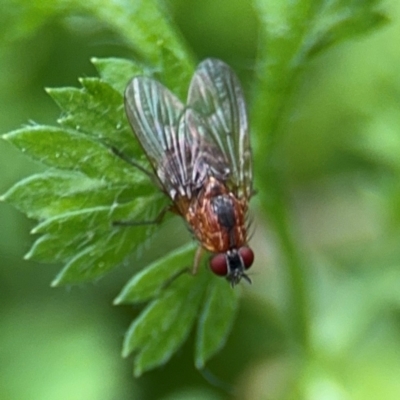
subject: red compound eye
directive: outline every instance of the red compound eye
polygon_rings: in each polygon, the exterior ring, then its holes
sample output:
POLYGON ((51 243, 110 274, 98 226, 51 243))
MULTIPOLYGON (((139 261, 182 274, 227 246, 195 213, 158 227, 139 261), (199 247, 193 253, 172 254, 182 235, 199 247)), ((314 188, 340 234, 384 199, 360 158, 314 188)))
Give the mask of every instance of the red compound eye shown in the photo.
POLYGON ((210 261, 210 267, 213 272, 217 275, 222 276, 226 276, 228 272, 227 261, 226 255, 222 253, 215 255, 210 261))
POLYGON ((243 261, 243 262, 245 269, 247 269, 251 267, 253 263, 254 259, 254 254, 252 250, 248 247, 242 247, 239 249, 239 253, 243 261))

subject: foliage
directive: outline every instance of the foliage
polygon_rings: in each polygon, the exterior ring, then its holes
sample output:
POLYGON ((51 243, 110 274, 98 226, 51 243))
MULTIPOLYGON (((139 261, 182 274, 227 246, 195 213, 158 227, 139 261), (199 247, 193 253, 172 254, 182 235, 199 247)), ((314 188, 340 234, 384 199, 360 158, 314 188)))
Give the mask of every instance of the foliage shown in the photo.
MULTIPOLYGON (((115 31, 132 49, 134 61, 119 58, 91 59, 101 77, 80 79, 81 88, 47 89, 50 95, 63 111, 57 126, 30 125, 7 134, 3 137, 30 157, 49 167, 46 171, 18 182, 2 198, 38 222, 32 233, 40 235, 26 257, 45 262, 62 262, 65 266, 52 284, 57 285, 85 282, 103 276, 130 257, 138 254, 151 238, 155 228, 151 226, 122 227, 113 225, 115 221, 153 220, 166 204, 166 200, 143 173, 114 154, 113 147, 146 167, 141 150, 131 133, 123 112, 123 90, 131 77, 140 74, 153 75, 184 99, 194 63, 193 56, 156 1, 90 1, 82 3, 68 0, 48 1, 38 6, 15 0, 16 6, 24 8, 26 15, 37 14, 36 24, 52 15, 76 11, 87 13, 115 31)), ((380 26, 386 19, 377 9, 378 1, 314 0, 255 1, 260 28, 260 43, 253 89, 252 115, 256 182, 263 213, 270 218, 280 243, 288 271, 287 311, 280 317, 294 345, 307 351, 310 339, 309 334, 310 322, 304 259, 293 235, 289 217, 285 180, 277 163, 280 140, 290 110, 292 93, 309 61, 330 46, 380 26)), ((203 270, 197 278, 185 274, 177 279, 172 279, 191 263, 194 246, 188 245, 169 253, 133 276, 117 298, 116 303, 148 303, 129 329, 124 342, 124 355, 135 353, 135 374, 139 375, 145 371, 166 363, 186 339, 196 322, 195 364, 200 370, 224 344, 231 328, 237 307, 237 294, 223 281, 203 270)), ((22 25, 11 28, 16 36, 33 28, 23 19, 22 25)))

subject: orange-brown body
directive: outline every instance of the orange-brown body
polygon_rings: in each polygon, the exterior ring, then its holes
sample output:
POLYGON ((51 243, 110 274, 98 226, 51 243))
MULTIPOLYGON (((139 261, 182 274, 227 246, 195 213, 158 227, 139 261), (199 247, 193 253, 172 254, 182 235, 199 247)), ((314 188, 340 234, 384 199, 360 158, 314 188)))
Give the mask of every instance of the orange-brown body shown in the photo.
POLYGON ((247 244, 246 220, 247 204, 245 201, 237 199, 232 192, 230 192, 224 183, 219 181, 213 177, 209 177, 198 194, 190 201, 176 202, 177 211, 184 217, 192 231, 203 248, 214 253, 223 253, 233 248, 239 248, 247 244), (228 204, 230 220, 228 225, 221 222, 221 217, 216 203, 221 200, 228 204))

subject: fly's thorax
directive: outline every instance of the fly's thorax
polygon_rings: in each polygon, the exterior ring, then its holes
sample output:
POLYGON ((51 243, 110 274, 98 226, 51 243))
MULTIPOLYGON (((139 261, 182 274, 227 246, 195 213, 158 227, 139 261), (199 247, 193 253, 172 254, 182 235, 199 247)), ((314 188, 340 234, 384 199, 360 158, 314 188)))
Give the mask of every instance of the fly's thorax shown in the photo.
POLYGON ((210 204, 213 212, 217 217, 218 221, 222 228, 226 229, 228 232, 232 231, 237 223, 236 217, 235 202, 233 196, 226 194, 222 194, 214 197, 210 200, 210 204))
POLYGON ((174 138, 176 143, 172 143, 172 148, 166 149, 163 155, 162 162, 159 163, 156 169, 156 175, 173 202, 179 197, 193 198, 200 191, 207 187, 211 188, 220 181, 224 181, 229 177, 230 171, 226 161, 221 153, 214 145, 204 142, 197 142, 193 140, 188 141, 186 137, 174 138))

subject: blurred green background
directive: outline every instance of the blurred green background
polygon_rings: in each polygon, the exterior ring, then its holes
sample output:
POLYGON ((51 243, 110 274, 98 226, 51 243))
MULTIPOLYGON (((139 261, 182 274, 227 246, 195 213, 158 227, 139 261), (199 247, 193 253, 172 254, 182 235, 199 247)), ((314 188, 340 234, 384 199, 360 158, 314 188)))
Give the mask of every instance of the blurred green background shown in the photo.
MULTIPOLYGON (((256 222, 252 244, 256 253, 252 287, 244 287, 240 312, 226 347, 209 365, 209 370, 225 383, 234 386, 237 399, 307 399, 311 400, 400 399, 400 170, 400 3, 393 1, 386 4, 391 23, 379 30, 337 46, 314 59, 299 81, 285 135, 279 144, 280 167, 287 179, 291 196, 291 219, 307 264, 306 276, 310 303, 310 351, 305 355, 289 347, 278 317, 285 307, 284 284, 285 278, 274 232, 256 214, 262 206, 256 196, 252 204, 256 222)), ((112 302, 132 271, 124 266, 103 280, 80 286, 52 289, 48 286, 61 266, 37 264, 22 260, 34 239, 28 235, 34 224, 8 205, 0 203, 0 399, 86 399, 226 399, 232 395, 209 384, 193 367, 193 340, 189 340, 168 365, 137 379, 133 378, 131 361, 120 358, 122 336, 138 310, 125 306, 112 307, 112 302)), ((53 124, 60 113, 44 91, 44 87, 78 86, 77 77, 96 75, 90 57, 132 56, 114 34, 97 22, 83 15, 74 15, 40 18, 18 2, 2 0, 0 11, 4 25, 0 38, 0 132, 5 133, 31 121, 53 124)), ((257 47, 258 26, 255 12, 246 0, 203 1, 171 0, 168 5, 183 35, 199 59, 210 56, 219 57, 232 65, 241 77, 251 107, 251 78, 257 47)), ((5 142, 0 140, 0 192, 4 193, 13 183, 41 168, 5 142)), ((138 261, 141 265, 172 246, 169 232, 185 235, 184 225, 175 221, 162 228, 148 254, 138 261)))

